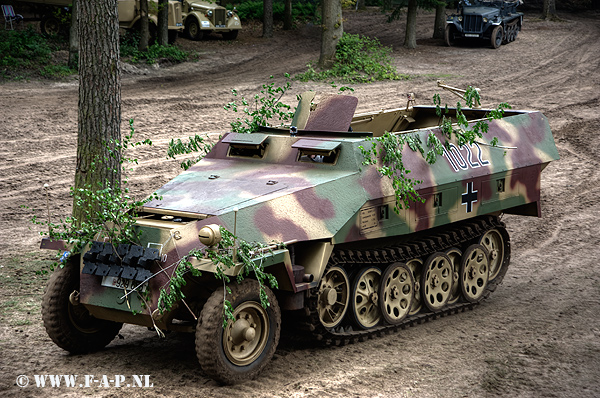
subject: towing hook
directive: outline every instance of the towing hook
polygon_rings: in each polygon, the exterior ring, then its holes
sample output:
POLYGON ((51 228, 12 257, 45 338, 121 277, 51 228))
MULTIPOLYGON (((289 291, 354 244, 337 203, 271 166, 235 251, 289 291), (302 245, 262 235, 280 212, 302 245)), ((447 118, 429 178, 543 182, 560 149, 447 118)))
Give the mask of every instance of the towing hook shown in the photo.
POLYGON ((80 303, 80 295, 78 291, 76 290, 74 290, 69 296, 69 300, 72 305, 75 306, 79 305, 80 303))

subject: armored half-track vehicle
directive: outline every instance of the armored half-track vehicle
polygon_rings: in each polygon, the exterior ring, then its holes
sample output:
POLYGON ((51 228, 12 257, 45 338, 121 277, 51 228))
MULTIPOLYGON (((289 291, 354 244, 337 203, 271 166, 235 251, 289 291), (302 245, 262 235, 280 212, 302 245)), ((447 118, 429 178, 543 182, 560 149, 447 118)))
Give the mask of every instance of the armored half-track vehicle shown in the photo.
POLYGON ((499 48, 502 44, 506 44, 515 40, 522 26, 523 20, 523 13, 517 11, 516 8, 522 2, 519 0, 460 0, 458 4, 456 13, 448 16, 446 23, 445 36, 445 41, 448 46, 453 46, 458 39, 478 39, 488 41, 494 49, 499 48))
MULTIPOLYGON (((409 106, 354 115, 358 100, 350 96, 332 96, 310 106, 315 93, 303 93, 291 128, 264 128, 253 134, 226 133, 205 158, 156 191, 161 197, 148 202, 139 213, 136 227, 142 232, 140 245, 113 245, 102 235, 80 255, 72 255, 50 278, 42 304, 43 321, 52 341, 69 352, 80 353, 99 349, 110 343, 125 323, 195 334, 197 355, 204 373, 223 383, 234 383, 255 377, 272 357, 281 333, 281 312, 286 310, 307 334, 327 344, 345 344, 474 306, 497 288, 507 271, 511 254, 510 238, 500 215, 540 216, 540 173, 558 155, 547 119, 540 112, 509 110, 502 119, 489 122, 489 135, 468 146, 451 141, 435 164, 428 164, 419 153, 402 147, 404 164, 420 182, 415 188, 422 199, 395 211, 396 199, 390 180, 381 177, 375 165, 365 165, 360 148, 372 145, 370 139, 388 132, 417 135, 424 141, 431 130, 442 139, 435 107, 409 106), (251 272, 239 284, 234 277, 242 271, 241 263, 219 269, 231 278, 225 293, 223 282, 214 277, 218 266, 202 254, 208 248, 217 246, 226 230, 247 242, 285 242, 253 253, 251 261, 277 280, 277 288, 263 287, 270 305, 262 307, 259 284, 251 272), (200 274, 184 273, 183 297, 168 312, 157 309, 161 290, 167 289, 174 271, 185 257, 200 274), (230 302, 234 320, 224 325, 224 296, 230 302), (498 139, 497 146, 490 145, 493 137, 498 139)), ((469 121, 483 119, 488 112, 482 109, 463 109, 469 121)), ((44 240, 41 248, 67 250, 65 242, 44 240)))
POLYGON ((184 30, 187 37, 193 40, 200 40, 208 34, 214 32, 222 34, 223 38, 227 40, 233 40, 237 38, 239 31, 242 28, 240 19, 235 10, 229 10, 213 2, 208 1, 184 0, 183 5, 184 30))

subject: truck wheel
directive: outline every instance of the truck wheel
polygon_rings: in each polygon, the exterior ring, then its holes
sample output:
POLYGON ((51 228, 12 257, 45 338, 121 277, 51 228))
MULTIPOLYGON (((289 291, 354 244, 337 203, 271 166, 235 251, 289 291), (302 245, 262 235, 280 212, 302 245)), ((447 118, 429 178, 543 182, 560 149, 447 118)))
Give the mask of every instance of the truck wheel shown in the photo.
POLYGON ((491 44, 492 48, 496 49, 500 47, 502 43, 503 39, 503 30, 502 26, 498 25, 493 30, 491 36, 491 44))
POLYGON ((445 33, 445 41, 446 45, 450 47, 455 45, 456 41, 454 36, 456 31, 456 29, 453 25, 449 24, 446 26, 445 33))
MULTIPOLYGON (((103 320, 93 317, 82 304, 73 305, 70 299, 71 295, 79 290, 79 275, 78 260, 67 263, 63 268, 57 268, 50 278, 44 292, 42 303, 42 315, 43 323, 50 338, 60 347, 74 354, 96 351, 103 348, 112 341, 122 327, 122 323, 103 320)), ((78 297, 78 292, 73 295, 78 297)))
POLYGON ((186 23, 185 28, 185 33, 186 35, 189 39, 197 41, 202 40, 204 33, 201 29, 198 20, 194 18, 190 18, 186 23))
POLYGON ((55 36, 59 34, 61 30, 61 23, 57 18, 52 15, 47 15, 42 18, 40 25, 40 29, 42 34, 46 37, 55 36))
POLYGON ((281 323, 281 313, 275 296, 270 289, 264 287, 270 304, 267 308, 263 308, 260 303, 259 288, 258 282, 254 280, 246 280, 239 284, 230 284, 231 293, 226 295, 231 304, 236 322, 228 321, 227 326, 223 329, 223 320, 224 296, 223 289, 217 289, 210 297, 203 308, 196 329, 196 352, 201 367, 208 376, 224 384, 231 384, 255 378, 267 364, 274 354, 279 340, 281 323))
POLYGON ((231 31, 222 33, 223 39, 228 40, 234 40, 237 38, 239 31, 240 30, 233 30, 231 31))

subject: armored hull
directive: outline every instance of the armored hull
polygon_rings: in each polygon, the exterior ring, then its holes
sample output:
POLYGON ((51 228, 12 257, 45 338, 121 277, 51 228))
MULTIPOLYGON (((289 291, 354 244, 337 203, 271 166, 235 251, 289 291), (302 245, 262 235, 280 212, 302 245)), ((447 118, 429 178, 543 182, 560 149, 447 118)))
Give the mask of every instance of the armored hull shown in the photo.
MULTIPOLYGON (((389 179, 380 176, 376 165, 366 165, 360 148, 372 145, 371 139, 389 132, 419 136, 423 142, 431 131, 442 139, 435 108, 417 106, 354 115, 357 99, 339 96, 323 102, 309 113, 298 109, 294 129, 265 128, 253 134, 225 134, 205 158, 158 190, 159 199, 146 203, 136 223, 141 233, 142 245, 114 245, 96 242, 80 258, 72 257, 70 286, 61 290, 75 292, 77 299, 69 301, 68 307, 83 312, 85 321, 102 323, 103 339, 92 348, 100 348, 121 322, 195 333, 199 362, 207 374, 224 383, 233 383, 255 377, 271 358, 279 339, 282 311, 294 310, 302 329, 324 343, 345 344, 423 320, 469 308, 488 296, 501 283, 510 262, 510 240, 500 216, 505 213, 540 217, 540 172, 558 155, 547 120, 540 112, 508 111, 502 119, 489 122, 489 134, 470 146, 449 142, 438 161, 431 165, 407 146, 401 149, 405 166, 419 182, 415 187, 421 199, 397 210, 395 191, 389 179), (287 243, 255 252, 252 261, 277 279, 277 288, 263 288, 270 305, 261 305, 258 283, 250 277, 240 284, 231 279, 228 296, 236 321, 223 326, 223 282, 214 278, 218 266, 208 258, 189 254, 214 243, 221 227, 245 241, 287 243), (184 298, 163 314, 157 309, 160 293, 168 284, 182 258, 202 274, 185 273, 184 298), (144 295, 123 293, 143 285, 144 295), (499 145, 490 143, 495 136, 499 145)), ((81 347, 54 329, 48 328, 53 341, 71 352, 81 347)), ((463 111, 471 122, 486 117, 487 110, 468 109, 463 111)), ((49 291, 44 314, 56 313, 51 304, 60 294, 49 291)), ((239 263, 221 270, 230 277, 237 276, 244 269, 239 263)), ((44 241, 46 248, 59 248, 60 243, 44 241)))

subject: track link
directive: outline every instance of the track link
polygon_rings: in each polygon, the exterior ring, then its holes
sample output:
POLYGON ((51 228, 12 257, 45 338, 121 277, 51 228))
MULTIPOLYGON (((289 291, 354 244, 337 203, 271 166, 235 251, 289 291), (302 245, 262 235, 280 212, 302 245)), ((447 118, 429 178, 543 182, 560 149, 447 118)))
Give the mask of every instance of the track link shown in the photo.
POLYGON ((380 265, 385 266, 394 262, 405 262, 411 259, 425 257, 433 253, 455 247, 463 248, 477 240, 489 230, 496 228, 501 232, 505 241, 505 259, 497 276, 493 281, 489 282, 485 292, 477 303, 465 302, 459 302, 445 307, 441 310, 436 312, 427 312, 425 305, 420 312, 407 318, 401 323, 396 325, 382 324, 367 330, 356 330, 347 322, 333 329, 324 327, 321 323, 317 311, 318 287, 311 289, 305 302, 305 309, 306 320, 303 327, 311 332, 315 339, 329 345, 343 345, 381 336, 438 318, 472 309, 491 294, 502 281, 507 270, 510 259, 510 241, 503 222, 494 216, 483 216, 441 228, 430 236, 426 236, 407 243, 375 249, 359 250, 334 250, 330 258, 327 268, 334 266, 343 266, 349 271, 357 269, 370 265, 380 265))

